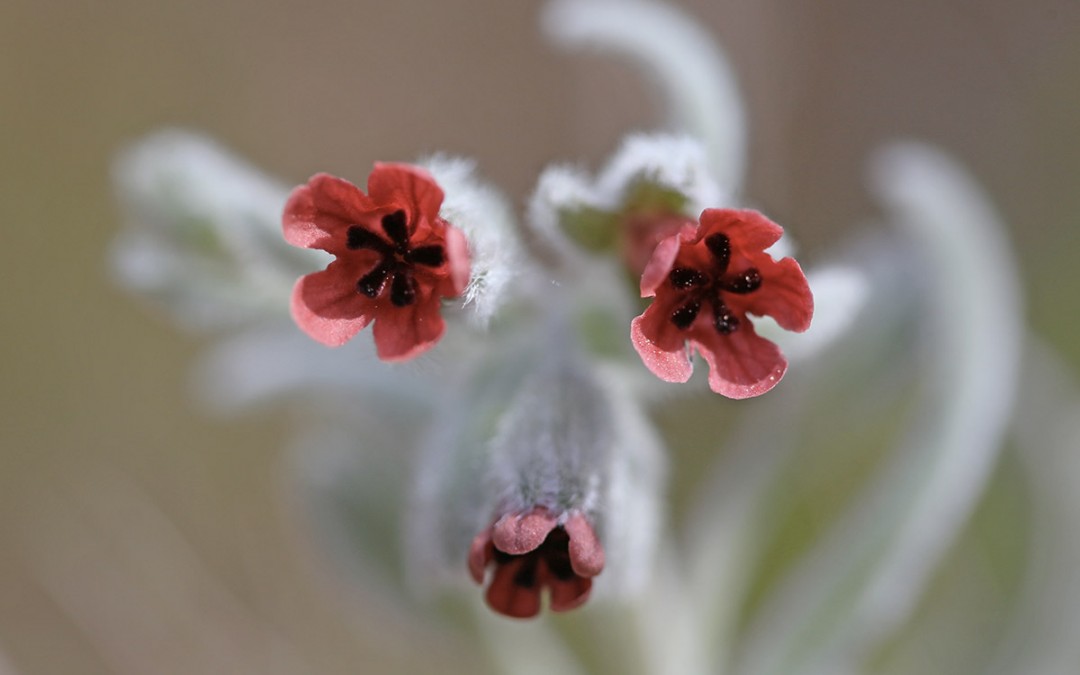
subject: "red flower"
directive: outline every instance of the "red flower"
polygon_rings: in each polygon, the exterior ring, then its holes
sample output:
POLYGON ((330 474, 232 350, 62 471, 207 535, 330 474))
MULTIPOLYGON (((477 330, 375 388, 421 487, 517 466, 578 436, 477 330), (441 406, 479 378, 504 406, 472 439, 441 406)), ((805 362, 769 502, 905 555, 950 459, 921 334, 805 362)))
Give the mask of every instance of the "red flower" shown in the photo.
POLYGON ((284 209, 283 226, 285 240, 296 246, 324 250, 337 257, 325 270, 302 277, 295 285, 291 301, 292 316, 301 329, 317 341, 340 347, 374 319, 374 339, 379 357, 390 362, 413 358, 436 344, 446 328, 440 313, 440 299, 461 295, 469 279, 469 262, 465 235, 437 215, 445 195, 426 171, 410 165, 377 163, 368 180, 368 194, 343 179, 319 173, 293 191, 284 209))
POLYGON ((813 312, 813 299, 804 273, 792 257, 777 261, 763 251, 778 240, 784 230, 761 214, 751 210, 707 209, 701 214, 699 226, 689 225, 658 244, 641 278, 641 297, 656 297, 643 314, 632 321, 631 339, 646 366, 663 381, 686 382, 693 371, 688 346, 700 352, 710 367, 709 388, 725 396, 738 399, 761 395, 777 384, 786 371, 787 362, 776 345, 758 335, 746 315, 772 316, 783 329, 801 332, 809 327, 813 312))
POLYGON ((573 513, 561 524, 556 516, 546 509, 538 507, 529 512, 503 516, 489 528, 474 538, 469 553, 468 564, 471 575, 478 584, 483 584, 486 568, 494 562, 495 568, 485 596, 488 604, 495 611, 514 618, 530 618, 540 612, 541 592, 545 587, 550 588, 550 608, 554 611, 566 611, 580 606, 588 599, 592 585, 592 578, 600 573, 604 565, 604 552, 590 523, 581 513, 573 513))

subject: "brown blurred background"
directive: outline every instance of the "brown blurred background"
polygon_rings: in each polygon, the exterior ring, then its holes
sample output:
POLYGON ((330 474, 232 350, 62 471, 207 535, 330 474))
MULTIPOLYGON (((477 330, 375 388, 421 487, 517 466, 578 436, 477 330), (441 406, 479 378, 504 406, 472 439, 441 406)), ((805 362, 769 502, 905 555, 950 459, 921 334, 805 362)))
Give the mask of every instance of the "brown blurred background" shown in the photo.
MULTIPOLYGON (((384 635, 394 624, 356 588, 343 600, 319 556, 312 553, 289 486, 284 444, 289 422, 271 414, 224 420, 203 414, 188 394, 188 367, 201 345, 115 287, 109 277, 106 250, 121 224, 107 173, 115 149, 163 125, 200 129, 290 183, 321 169, 362 180, 374 160, 409 160, 436 149, 471 156, 521 204, 547 161, 580 160, 595 168, 628 130, 655 126, 661 113, 648 85, 624 65, 598 56, 558 54, 538 34, 535 3, 474 0, 300 3, 294 0, 38 2, 6 0, 0 11, 0 210, 4 230, 0 424, 0 673, 379 673, 393 665, 410 670, 410 653, 384 635)), ((1074 0, 916 0, 909 2, 779 0, 683 1, 720 38, 741 80, 752 125, 748 193, 780 221, 793 226, 810 260, 827 256, 831 243, 876 214, 862 177, 868 154, 887 139, 914 136, 939 144, 972 169, 1008 221, 1027 285, 1030 321, 1075 367, 1080 366, 1080 275, 1075 260, 1080 249, 1080 5, 1074 0)), ((471 656, 449 642, 431 641, 424 648, 470 668, 471 656)))

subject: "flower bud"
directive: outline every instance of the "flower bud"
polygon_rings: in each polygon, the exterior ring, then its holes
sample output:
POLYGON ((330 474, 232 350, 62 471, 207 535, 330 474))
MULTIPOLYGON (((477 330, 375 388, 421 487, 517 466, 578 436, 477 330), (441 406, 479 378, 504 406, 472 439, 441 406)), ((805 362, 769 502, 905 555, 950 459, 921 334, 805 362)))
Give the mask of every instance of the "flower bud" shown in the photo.
POLYGON ((656 496, 662 477, 656 435, 640 410, 618 391, 625 388, 608 373, 585 365, 564 338, 536 344, 497 361, 516 364, 517 375, 489 361, 463 389, 459 403, 448 407, 447 427, 430 444, 422 462, 410 536, 419 578, 431 578, 441 570, 467 568, 476 583, 487 583, 486 601, 498 613, 521 618, 538 614, 546 591, 553 611, 569 610, 584 603, 591 593, 594 577, 605 573, 613 590, 630 590, 646 575, 659 516, 656 496))

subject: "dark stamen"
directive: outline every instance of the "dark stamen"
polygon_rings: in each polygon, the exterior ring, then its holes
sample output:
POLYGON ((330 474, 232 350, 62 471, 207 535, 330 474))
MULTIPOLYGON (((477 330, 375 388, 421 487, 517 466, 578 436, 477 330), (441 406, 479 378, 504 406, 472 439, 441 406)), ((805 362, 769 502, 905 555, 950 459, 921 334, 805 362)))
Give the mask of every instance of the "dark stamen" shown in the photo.
POLYGON ((702 305, 697 301, 692 301, 673 311, 670 317, 670 319, 675 326, 682 330, 689 328, 696 318, 702 305))
POLYGON ((734 332, 738 329, 740 322, 738 318, 727 306, 722 303, 718 303, 715 308, 715 319, 714 324, 717 331, 724 335, 730 334, 734 332))
POLYGON ((575 576, 571 563, 569 551, 569 536, 562 527, 558 527, 549 534, 541 548, 543 556, 549 570, 555 578, 564 581, 571 579, 575 576))
POLYGON ((381 223, 383 229, 393 242, 401 246, 407 245, 408 241, 407 219, 404 210, 399 210, 383 216, 381 223))
POLYGON ((525 556, 521 566, 514 576, 513 582, 515 586, 528 589, 535 586, 537 579, 537 567, 539 560, 537 556, 525 556))
POLYGON ((438 245, 430 245, 417 248, 412 250, 405 255, 405 261, 431 267, 437 267, 442 265, 445 259, 443 247, 438 245))
POLYGON ((348 227, 347 234, 347 248, 351 250, 368 249, 387 253, 390 249, 389 245, 380 237, 376 234, 360 226, 355 225, 348 227))
POLYGON ((380 294, 384 286, 389 273, 389 268, 385 265, 380 265, 357 281, 357 291, 365 295, 370 298, 374 298, 380 294))
POLYGON ((552 556, 547 559, 548 568, 554 577, 561 581, 566 581, 574 578, 576 575, 570 563, 569 554, 567 553, 559 557, 552 556))
POLYGON ((744 294, 752 292, 760 288, 762 281, 760 274, 756 268, 750 268, 740 274, 726 277, 721 280, 721 288, 726 291, 739 294, 744 294))
POLYGON ((706 246, 716 259, 720 268, 721 275, 726 271, 730 258, 730 242, 727 236, 718 233, 708 236, 705 240, 706 246))
POLYGON ((399 271, 394 274, 391 284, 390 297, 391 303, 397 307, 403 307, 408 306, 414 303, 416 299, 416 282, 412 275, 404 271, 399 271))
POLYGON ((705 275, 698 271, 690 268, 673 268, 669 275, 669 278, 674 287, 680 290, 706 284, 709 280, 705 275))

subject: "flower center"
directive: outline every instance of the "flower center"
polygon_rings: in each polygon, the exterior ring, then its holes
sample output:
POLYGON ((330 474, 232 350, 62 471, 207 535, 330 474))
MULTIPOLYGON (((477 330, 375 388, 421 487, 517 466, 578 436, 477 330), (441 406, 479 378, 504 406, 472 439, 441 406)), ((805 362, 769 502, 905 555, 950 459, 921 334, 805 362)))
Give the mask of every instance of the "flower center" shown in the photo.
POLYGON ((575 576, 570 559, 569 548, 570 536, 560 525, 551 531, 540 546, 532 551, 519 555, 508 554, 496 548, 493 555, 496 564, 503 565, 520 559, 520 566, 515 573, 513 579, 514 585, 526 589, 534 588, 539 580, 539 567, 542 562, 554 578, 560 581, 567 581, 575 576))
POLYGON ((381 227, 389 242, 377 233, 355 224, 348 228, 346 245, 349 250, 371 250, 381 254, 381 260, 377 266, 358 280, 356 286, 357 292, 371 298, 378 297, 389 284, 390 300, 395 307, 407 307, 416 301, 418 285, 415 275, 416 265, 435 268, 445 264, 445 253, 443 247, 439 245, 412 247, 409 241, 408 218, 402 209, 384 216, 381 220, 381 227))
POLYGON ((758 269, 751 267, 739 273, 727 274, 731 255, 730 242, 727 236, 717 233, 706 238, 704 243, 711 255, 712 263, 708 270, 703 271, 688 267, 674 267, 669 274, 669 281, 674 288, 681 293, 682 301, 669 317, 672 323, 681 330, 689 329, 705 305, 711 307, 714 329, 725 336, 739 329, 740 319, 725 303, 724 295, 728 293, 742 295, 756 291, 763 283, 758 269))

